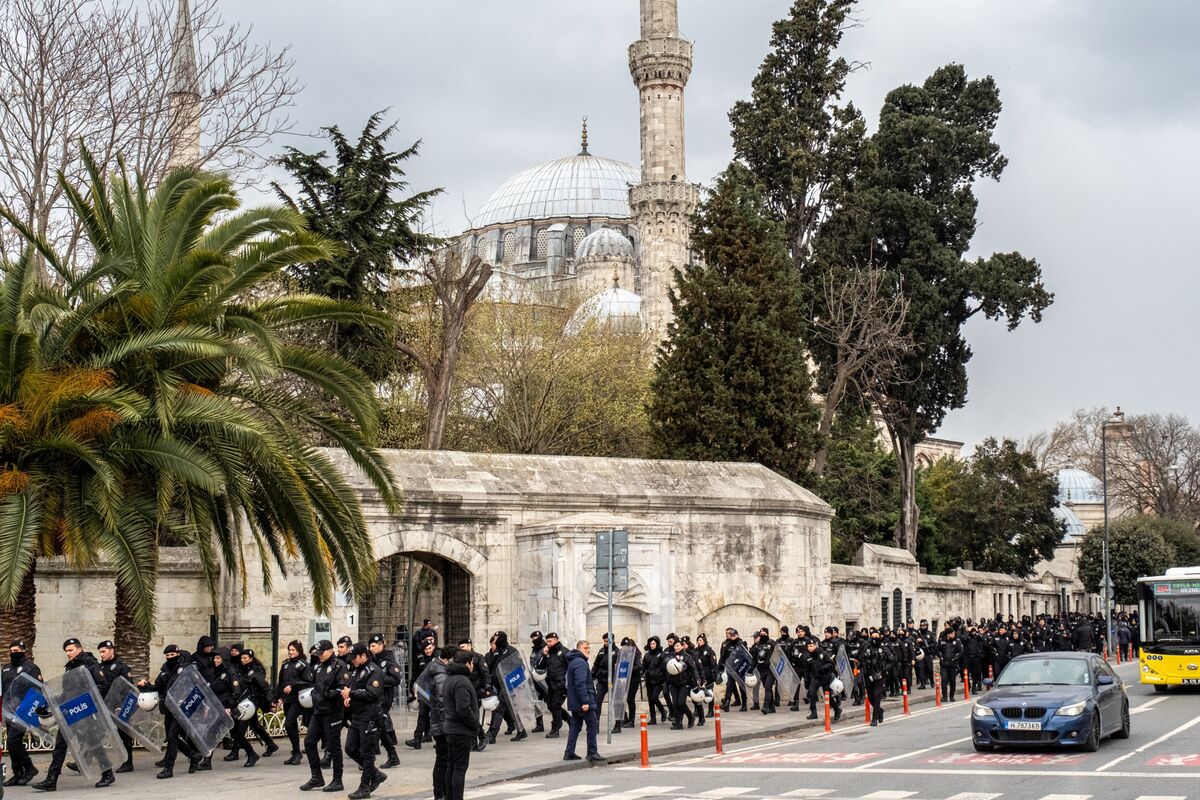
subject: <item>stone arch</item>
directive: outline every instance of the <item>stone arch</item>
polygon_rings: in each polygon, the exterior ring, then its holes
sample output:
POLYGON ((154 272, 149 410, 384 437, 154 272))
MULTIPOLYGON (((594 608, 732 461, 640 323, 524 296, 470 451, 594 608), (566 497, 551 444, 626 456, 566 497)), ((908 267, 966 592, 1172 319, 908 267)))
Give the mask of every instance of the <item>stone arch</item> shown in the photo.
POLYGON ((737 629, 742 639, 753 642, 753 632, 764 626, 770 629, 772 637, 777 636, 781 622, 774 614, 760 607, 743 603, 730 603, 711 610, 700 619, 695 633, 704 633, 711 643, 723 641, 725 628, 731 627, 737 629))

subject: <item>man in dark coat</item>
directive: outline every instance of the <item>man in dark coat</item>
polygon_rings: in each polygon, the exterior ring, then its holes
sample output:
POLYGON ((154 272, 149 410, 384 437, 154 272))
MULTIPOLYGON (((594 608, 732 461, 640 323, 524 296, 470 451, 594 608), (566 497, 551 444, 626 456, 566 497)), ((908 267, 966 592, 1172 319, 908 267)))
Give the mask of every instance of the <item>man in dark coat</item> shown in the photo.
POLYGON ((586 725, 587 747, 587 760, 592 761, 604 761, 598 751, 597 739, 599 726, 598 718, 597 701, 592 672, 587 662, 590 652, 590 643, 581 639, 577 644, 576 649, 569 652, 567 658, 568 667, 566 685, 568 710, 571 716, 564 758, 567 762, 581 759, 575 752, 576 743, 581 729, 586 725))
POLYGON ((447 764, 445 782, 446 800, 463 800, 466 773, 469 767, 470 753, 482 731, 478 717, 479 699, 470 676, 476 667, 472 652, 461 650, 454 654, 453 660, 446 666, 446 676, 442 686, 442 712, 441 727, 447 743, 447 764))

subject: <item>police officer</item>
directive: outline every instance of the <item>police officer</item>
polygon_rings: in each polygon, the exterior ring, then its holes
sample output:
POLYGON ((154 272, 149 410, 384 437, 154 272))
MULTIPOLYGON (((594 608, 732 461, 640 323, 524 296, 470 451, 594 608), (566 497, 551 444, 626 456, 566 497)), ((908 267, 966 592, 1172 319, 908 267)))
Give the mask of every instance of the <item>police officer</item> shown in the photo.
MULTIPOLYGON (((29 784, 38 772, 28 755, 24 740, 25 732, 10 722, 6 722, 7 739, 12 775, 4 782, 4 786, 23 786, 29 784)), ((0 670, 0 679, 5 690, 22 674, 41 682, 42 676, 40 669, 32 660, 27 658, 25 642, 18 640, 10 643, 10 663, 0 670)))
POLYGON ((387 760, 382 764, 382 768, 392 768, 400 765, 396 747, 398 741, 391 718, 390 711, 395 701, 397 688, 403 683, 403 669, 386 649, 386 640, 382 633, 376 633, 371 636, 368 643, 371 659, 379 669, 382 675, 383 695, 380 702, 379 731, 380 742, 388 756, 387 760))
MULTIPOLYGON (((731 679, 726 681, 726 689, 722 704, 722 711, 729 711, 732 705, 740 705, 743 712, 747 711, 747 703, 748 695, 738 680, 731 679)), ((735 628, 726 628, 726 639, 722 642, 719 652, 718 667, 725 669, 728 660, 735 649, 744 644, 735 628)), ((668 644, 668 654, 670 651, 670 644, 668 644)))
POLYGON ((770 661, 775 643, 770 639, 768 628, 761 628, 758 633, 756 642, 751 651, 754 667, 758 674, 760 680, 753 690, 754 700, 753 709, 760 710, 760 704, 757 698, 761 689, 762 693, 761 714, 768 714, 775 713, 774 698, 774 674, 771 668, 770 661))
POLYGON ((941 682, 941 698, 943 702, 954 701, 958 675, 961 673, 963 665, 963 645, 957 638, 956 629, 948 628, 943 639, 939 644, 939 654, 941 682))
POLYGON ((312 720, 304 740, 305 750, 311 774, 310 780, 299 787, 302 792, 324 787, 325 792, 343 792, 343 760, 341 744, 341 734, 345 707, 342 692, 350 684, 350 673, 348 667, 334 655, 334 645, 327 640, 321 640, 317 645, 319 663, 313 670, 313 696, 314 704, 312 720), (318 744, 322 742, 330 758, 333 772, 331 782, 326 785, 321 768, 321 761, 318 754, 318 744))
POLYGON ((359 787, 349 795, 351 800, 365 800, 386 778, 386 774, 375 766, 375 757, 378 752, 379 720, 379 705, 384 695, 382 670, 372 661, 369 647, 360 642, 352 646, 348 685, 342 687, 341 695, 344 706, 348 711, 348 730, 345 753, 361 767, 362 773, 359 787))
MULTIPOLYGON (((487 740, 489 744, 495 744, 502 720, 507 726, 506 733, 511 733, 515 730, 516 734, 511 741, 517 742, 526 739, 528 735, 521 720, 513 713, 510 702, 502 702, 499 709, 493 712, 487 734, 487 740)), ((509 656, 516 653, 515 649, 510 645, 505 631, 497 631, 491 639, 491 648, 485 658, 485 663, 489 674, 496 676, 498 665, 509 656)), ((504 691, 503 687, 498 687, 496 691, 504 691)))
MULTIPOLYGON (((99 643, 98 650, 100 657, 100 671, 104 678, 105 687, 111 686, 118 677, 130 682, 130 671, 127 665, 117 656, 114 642, 106 640, 99 643)), ((117 773, 133 772, 132 752, 133 748, 133 739, 123 729, 117 729, 126 753, 126 760, 116 769, 117 773)))
POLYGON ((869 637, 862 642, 859 649, 858 658, 865 685, 866 696, 872 712, 871 726, 876 726, 882 723, 884 717, 883 702, 886 692, 886 675, 891 666, 889 653, 883 646, 881 634, 877 628, 870 628, 869 637))
MULTIPOLYGON (((99 663, 91 653, 85 651, 77 638, 68 638, 62 646, 68 660, 63 670, 68 671, 82 668, 88 671, 97 687, 100 696, 97 701, 102 699, 107 687, 99 663)), ((32 784, 32 788, 43 791, 56 791, 57 782, 66 758, 68 746, 62 731, 57 732, 52 758, 45 780, 32 784)), ((110 769, 103 772, 100 780, 96 784, 97 789, 110 786, 115 782, 113 771, 110 769)))
MULTIPOLYGON (((210 687, 225 709, 229 711, 231 716, 244 692, 239 673, 229 662, 229 654, 227 649, 222 649, 212 653, 209 660, 213 676, 209 682, 210 687)), ((236 747, 248 754, 247 766, 253 766, 258 757, 245 735, 245 726, 239 722, 234 725, 230 733, 236 747)), ((211 763, 211 756, 207 756, 202 763, 206 762, 211 763)))
POLYGON ((543 662, 546 672, 547 703, 551 714, 551 727, 545 738, 558 738, 563 724, 567 717, 565 706, 567 695, 567 649, 561 642, 557 633, 552 631, 545 636, 546 645, 543 662))
POLYGON ((808 719, 817 719, 817 702, 822 699, 825 692, 829 692, 831 706, 834 712, 833 721, 838 721, 842 715, 840 695, 831 691, 831 684, 836 675, 835 657, 825 648, 819 645, 815 639, 810 639, 807 644, 808 658, 806 679, 808 687, 808 701, 810 712, 808 719))
POLYGON ((304 655, 303 643, 298 640, 293 640, 287 645, 288 658, 280 667, 276 693, 276 703, 282 705, 284 712, 285 729, 292 748, 291 755, 284 763, 288 765, 299 765, 302 761, 299 728, 299 724, 305 710, 299 701, 300 692, 312 685, 312 669, 304 655))
MULTIPOLYGON (((250 697, 259 711, 268 712, 271 705, 271 691, 265 668, 252 649, 246 649, 241 654, 241 680, 244 695, 250 697)), ((256 712, 244 725, 265 747, 263 757, 270 757, 280 749, 263 725, 256 712)), ((251 766, 257 761, 257 757, 248 758, 245 766, 251 766)))
MULTIPOLYGON (((404 743, 414 749, 421 749, 422 744, 433 739, 430 735, 431 716, 431 707, 424 696, 418 695, 419 701, 417 720, 412 737, 404 743)), ((414 659, 412 672, 414 685, 421 681, 421 689, 427 689, 429 676, 422 682, 422 676, 429 665, 436 661, 437 647, 432 639, 427 639, 422 642, 422 650, 414 659)))
MULTIPOLYGON (((476 699, 480 700, 485 697, 494 694, 497 690, 485 662, 485 658, 473 649, 473 644, 470 639, 464 638, 458 642, 458 650, 469 653, 472 666, 468 670, 469 679, 476 692, 476 699)), ((478 740, 473 749, 477 752, 481 752, 489 741, 486 732, 481 725, 478 729, 478 740)))
POLYGON ((164 717, 166 746, 163 758, 155 764, 163 769, 155 777, 159 779, 169 779, 173 777, 173 767, 179 752, 183 752, 189 761, 189 772, 194 772, 200 768, 201 754, 197 753, 174 716, 168 712, 165 700, 168 691, 190 662, 189 654, 173 644, 169 644, 163 649, 164 661, 152 685, 146 680, 139 680, 137 686, 144 688, 151 685, 160 697, 159 710, 164 717))

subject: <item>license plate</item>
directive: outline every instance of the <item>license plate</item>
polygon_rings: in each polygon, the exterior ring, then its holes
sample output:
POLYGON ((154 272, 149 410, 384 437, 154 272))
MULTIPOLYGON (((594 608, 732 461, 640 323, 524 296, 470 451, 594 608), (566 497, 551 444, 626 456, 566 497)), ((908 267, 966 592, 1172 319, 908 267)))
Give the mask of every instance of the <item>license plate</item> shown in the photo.
POLYGON ((1021 730, 1038 731, 1042 730, 1042 722, 1037 722, 1014 721, 1006 723, 1009 730, 1021 730))
POLYGON ((1180 682, 1184 685, 1200 685, 1200 678, 1185 678, 1180 682))

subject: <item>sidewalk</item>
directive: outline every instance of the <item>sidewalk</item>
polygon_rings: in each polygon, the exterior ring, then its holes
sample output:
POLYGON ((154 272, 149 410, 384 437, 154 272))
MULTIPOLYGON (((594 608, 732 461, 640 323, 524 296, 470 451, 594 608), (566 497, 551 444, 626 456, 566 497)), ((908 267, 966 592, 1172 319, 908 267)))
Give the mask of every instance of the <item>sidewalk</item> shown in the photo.
MULTIPOLYGON (((286 766, 282 763, 291 750, 285 736, 277 739, 281 752, 248 770, 239 762, 222 762, 223 749, 214 754, 214 771, 188 774, 186 759, 177 762, 173 780, 157 781, 153 754, 135 750, 135 772, 117 776, 117 785, 100 791, 76 774, 65 770, 52 797, 94 800, 129 800, 150 796, 203 794, 206 799, 252 797, 263 800, 284 791, 290 794, 309 777, 307 765, 286 766)), ((562 761, 566 734, 565 727, 560 738, 547 741, 543 734, 533 734, 525 741, 514 743, 503 735, 482 753, 473 753, 467 783, 468 791, 482 786, 571 770, 603 769, 605 765, 562 761)), ((771 715, 736 710, 722 714, 722 740, 726 746, 747 740, 778 736, 823 725, 823 720, 806 721, 807 709, 792 713, 786 709, 771 715)), ((417 751, 400 744, 401 766, 387 770, 388 780, 373 794, 373 798, 413 798, 430 796, 433 751, 431 743, 417 751)), ((714 719, 706 719, 706 725, 672 732, 664 723, 647 727, 651 760, 691 750, 711 751, 714 746, 714 719)), ((598 748, 609 764, 637 761, 640 757, 640 734, 637 726, 614 736, 612 744, 607 744, 602 725, 598 748)), ((358 786, 359 768, 347 760, 344 779, 346 793, 335 795, 310 794, 313 800, 323 797, 345 797, 358 786)), ((397 712, 392 715, 401 741, 409 736, 416 717, 397 712)), ((840 725, 862 723, 863 707, 846 704, 840 725)), ((30 798, 44 794, 25 787, 5 788, 5 800, 30 798)), ((909 701, 912 706, 933 703, 933 691, 916 691, 909 701)), ((901 714, 901 698, 889 699, 884 707, 889 715, 901 714)), ((34 764, 44 773, 50 754, 34 754, 34 764)), ((582 756, 586 748, 581 740, 577 750, 582 756)))

